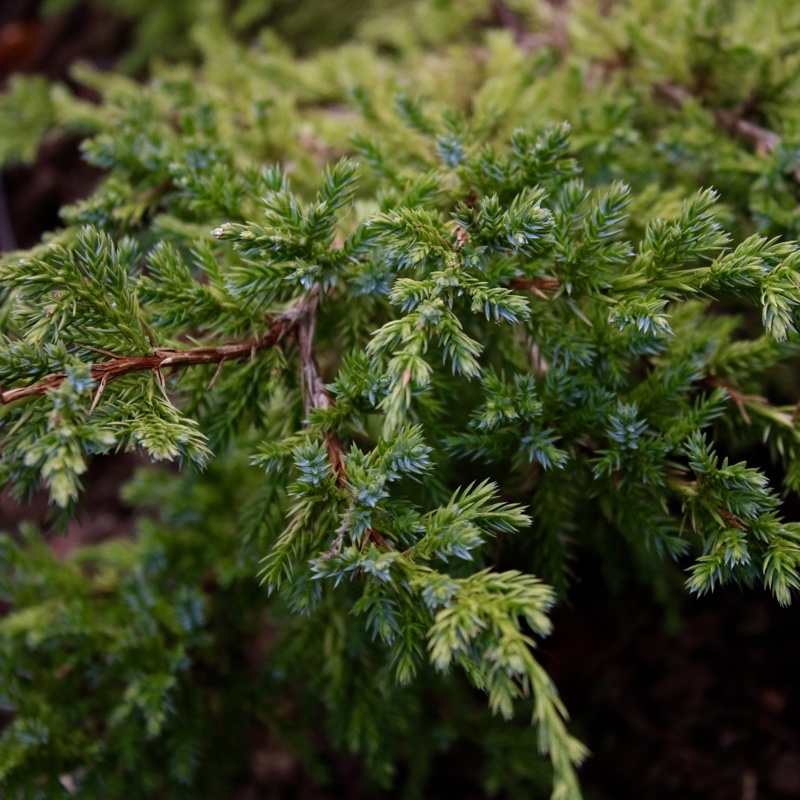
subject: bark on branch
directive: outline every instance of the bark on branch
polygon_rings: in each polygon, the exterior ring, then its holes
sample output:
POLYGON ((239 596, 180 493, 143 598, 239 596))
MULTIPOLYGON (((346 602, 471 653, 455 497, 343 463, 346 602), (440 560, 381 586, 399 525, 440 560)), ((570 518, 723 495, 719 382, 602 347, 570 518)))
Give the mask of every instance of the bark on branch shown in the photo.
MULTIPOLYGON (((301 384, 306 417, 314 409, 330 409, 334 404, 322 378, 316 358, 313 345, 317 311, 319 300, 319 288, 315 287, 310 296, 308 302, 298 318, 296 327, 300 359, 301 384)), ((334 432, 325 432, 325 443, 330 464, 340 488, 344 488, 346 481, 343 458, 344 450, 340 437, 334 432)))
MULTIPOLYGON (((316 286, 310 296, 309 301, 298 319, 296 330, 299 348, 302 392, 306 416, 314 409, 328 409, 334 406, 335 402, 328 391, 322 378, 313 345, 317 311, 319 300, 319 290, 316 286)), ((347 479, 344 462, 344 449, 340 436, 334 431, 325 431, 324 438, 328 458, 339 489, 347 488, 347 479)), ((365 533, 364 546, 371 541, 376 545, 390 551, 394 549, 378 530, 371 528, 365 533)), ((331 544, 331 548, 324 556, 331 557, 340 551, 347 528, 347 522, 337 531, 337 537, 331 544)))
MULTIPOLYGON (((220 364, 226 361, 250 357, 258 351, 275 346, 285 335, 296 327, 309 301, 306 297, 289 310, 276 318, 264 334, 244 341, 214 346, 199 347, 186 350, 179 350, 167 348, 156 348, 151 354, 138 356, 113 356, 107 361, 94 363, 91 368, 92 377, 99 382, 97 401, 102 390, 109 383, 131 373, 146 371, 151 371, 160 378, 163 367, 183 367, 208 364, 220 364)), ((29 386, 15 388, 0 392, 0 402, 6 404, 25 398, 45 394, 51 389, 58 388, 67 378, 67 374, 59 372, 52 374, 29 386)))
POLYGON ((508 283, 509 288, 530 292, 539 297, 546 300, 551 299, 543 293, 546 291, 557 292, 561 287, 561 283, 558 278, 551 276, 542 276, 532 279, 517 277, 511 278, 508 283))

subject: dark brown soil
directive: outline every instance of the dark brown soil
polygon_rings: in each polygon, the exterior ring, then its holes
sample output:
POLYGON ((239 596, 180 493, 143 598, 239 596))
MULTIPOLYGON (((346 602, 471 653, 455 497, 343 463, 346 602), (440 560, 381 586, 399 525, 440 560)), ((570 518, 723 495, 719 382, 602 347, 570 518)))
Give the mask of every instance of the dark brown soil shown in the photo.
POLYGON ((663 610, 632 591, 610 598, 601 585, 587 584, 576 593, 574 607, 556 613, 554 636, 544 644, 545 662, 575 719, 576 731, 594 752, 583 771, 587 797, 602 800, 629 798, 700 800, 779 800, 800 797, 800 636, 800 607, 783 609, 765 594, 729 587, 705 598, 685 598, 677 631, 668 632, 663 610))
MULTIPOLYGON (((111 67, 127 42, 128 29, 125 23, 110 15, 91 10, 88 4, 80 3, 65 14, 43 17, 38 12, 42 0, 3 0, 0 4, 0 92, 13 73, 42 74, 54 81, 65 81, 84 98, 89 94, 69 81, 69 67, 77 60, 89 61, 101 68, 111 67)), ((31 247, 38 242, 42 232, 58 227, 60 208, 90 194, 103 173, 80 161, 77 138, 51 138, 42 145, 35 166, 18 166, 6 169, 0 177, 0 251, 31 247)))

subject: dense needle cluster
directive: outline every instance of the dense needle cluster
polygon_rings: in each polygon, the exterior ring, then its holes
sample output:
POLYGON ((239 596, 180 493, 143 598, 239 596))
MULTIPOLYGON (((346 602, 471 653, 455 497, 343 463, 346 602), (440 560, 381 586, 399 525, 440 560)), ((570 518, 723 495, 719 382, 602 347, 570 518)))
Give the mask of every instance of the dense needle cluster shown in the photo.
MULTIPOLYGON (((0 783, 9 797, 222 797, 241 769, 240 743, 250 727, 290 739, 314 729, 322 704, 328 746, 309 739, 304 758, 323 780, 330 746, 359 755, 381 786, 404 764, 406 792, 421 791, 436 754, 456 738, 473 737, 484 754, 486 790, 519 796, 550 782, 554 799, 580 797, 576 770, 587 751, 569 732, 567 713, 535 652, 554 602, 568 592, 574 560, 587 552, 647 579, 673 562, 688 570, 688 588, 700 594, 728 581, 767 588, 785 605, 800 586, 800 525, 781 514, 781 492, 800 489, 800 428, 794 406, 775 404, 775 368, 796 356, 800 257, 786 207, 794 165, 779 136, 752 144, 763 128, 722 107, 703 116, 702 103, 667 73, 619 91, 615 109, 559 90, 588 55, 579 49, 589 3, 574 22, 575 54, 493 31, 480 51, 482 70, 471 103, 430 79, 428 42, 400 46, 394 59, 355 46, 296 61, 273 39, 247 51, 202 19, 195 32, 204 70, 164 65, 150 84, 80 70, 78 77, 102 92, 101 105, 86 104, 34 80, 16 83, 10 96, 30 101, 42 125, 83 128, 85 157, 109 172, 93 196, 64 211, 65 226, 43 244, 0 261, 3 337, 0 349, 0 476, 22 498, 44 483, 61 514, 76 512, 90 458, 126 449, 181 464, 182 472, 144 470, 126 492, 146 510, 136 537, 78 550, 57 562, 34 529, 0 542, 0 595, 11 607, 0 623, 0 702, 14 716, 0 737, 0 783), (749 201, 692 184, 712 130, 741 159, 719 169, 724 189, 749 182, 749 201), (690 120, 683 141, 672 127, 647 141, 652 119, 631 104, 637 91, 690 120), (785 474, 785 486, 770 486, 763 473, 726 454, 763 440, 785 474), (553 106, 586 103, 570 124, 538 119, 539 72, 553 106), (482 715, 467 684, 485 693, 491 710, 507 720, 524 710, 532 729, 482 715), (447 698, 465 711, 430 712, 429 697, 447 698)), ((4 109, 0 123, 13 131, 32 126, 31 117, 4 109)), ((601 24, 641 12, 652 3, 621 3, 601 24)), ((9 135, 3 157, 32 155, 9 135)), ((632 74, 641 42, 624 51, 632 74)))

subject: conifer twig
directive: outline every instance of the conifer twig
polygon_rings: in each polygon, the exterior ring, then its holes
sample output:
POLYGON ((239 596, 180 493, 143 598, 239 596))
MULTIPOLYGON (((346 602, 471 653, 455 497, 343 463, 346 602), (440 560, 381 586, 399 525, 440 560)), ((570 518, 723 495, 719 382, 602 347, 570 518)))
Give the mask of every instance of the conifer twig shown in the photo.
MULTIPOLYGON (((312 289, 307 303, 298 318, 296 328, 300 357, 301 384, 306 416, 314 409, 330 409, 334 404, 322 378, 314 351, 313 342, 320 291, 319 286, 315 285, 312 289)), ((346 480, 343 460, 344 452, 340 437, 334 432, 326 432, 325 441, 328 457, 338 485, 343 488, 346 480)))
MULTIPOLYGON (((301 383, 306 416, 315 408, 330 409, 335 403, 327 389, 321 375, 313 346, 316 317, 320 293, 319 286, 315 285, 309 297, 309 301, 298 319, 296 330, 300 354, 301 383)), ((335 432, 327 431, 324 438, 329 461, 340 490, 346 487, 347 478, 344 466, 344 449, 340 436, 335 432)), ((373 527, 367 531, 364 542, 372 541, 377 545, 390 551, 395 548, 373 527)), ((339 549, 347 526, 343 525, 332 545, 331 554, 339 549)))
POLYGON ((324 384, 315 355, 313 344, 316 321, 316 313, 319 302, 319 286, 315 285, 311 291, 308 302, 298 320, 296 329, 300 355, 301 385, 306 415, 315 408, 327 409, 333 405, 333 401, 324 384))
MULTIPOLYGON (((283 336, 296 327, 310 299, 305 297, 293 307, 276 318, 265 333, 255 338, 216 346, 206 346, 183 350, 167 348, 157 348, 150 354, 138 356, 126 356, 116 355, 109 360, 91 364, 91 375, 100 385, 95 399, 99 401, 99 395, 107 384, 129 374, 144 371, 151 371, 158 376, 164 367, 183 367, 210 364, 220 364, 225 361, 251 357, 255 352, 275 346, 283 336)), ((58 372, 47 376, 37 383, 24 387, 19 387, 0 392, 0 402, 6 404, 25 398, 44 394, 59 387, 67 378, 66 373, 58 372)))

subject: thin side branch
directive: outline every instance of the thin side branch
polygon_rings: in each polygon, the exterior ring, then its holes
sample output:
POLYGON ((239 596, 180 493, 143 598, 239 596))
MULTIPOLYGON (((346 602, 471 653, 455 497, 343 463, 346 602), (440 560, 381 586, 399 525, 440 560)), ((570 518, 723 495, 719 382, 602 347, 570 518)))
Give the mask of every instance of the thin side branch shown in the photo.
POLYGON ((751 425, 752 421, 747 411, 746 404, 750 404, 769 405, 769 401, 765 398, 761 396, 744 394, 736 389, 726 382, 716 378, 711 378, 707 381, 711 386, 723 388, 736 406, 741 416, 747 425, 751 425))
MULTIPOLYGON (((768 155, 779 146, 781 139, 775 132, 755 124, 732 112, 718 109, 712 111, 717 125, 727 133, 741 136, 747 139, 752 143, 757 154, 762 155, 768 155)), ((682 87, 670 83, 657 85, 654 90, 667 99, 679 110, 690 100, 697 99, 688 91, 682 87)), ((796 178, 800 182, 800 169, 794 173, 796 178)))
POLYGON ((556 292, 561 288, 561 283, 558 278, 551 276, 542 276, 532 279, 517 277, 511 278, 508 283, 509 288, 530 292, 542 299, 549 300, 550 298, 543 292, 547 291, 556 292))
MULTIPOLYGON (((292 308, 275 319, 265 333, 260 336, 243 341, 216 346, 199 347, 186 350, 178 350, 167 348, 156 348, 152 354, 137 356, 113 356, 110 360, 92 364, 91 375, 99 384, 93 407, 108 384, 126 375, 137 372, 150 371, 161 377, 163 367, 184 367, 208 364, 220 364, 226 361, 251 357, 254 353, 274 346, 290 331, 296 327, 310 300, 305 297, 292 308)), ((49 390, 57 388, 67 379, 66 373, 55 373, 30 386, 10 389, 0 393, 0 402, 7 404, 24 398, 46 394, 49 390)))

